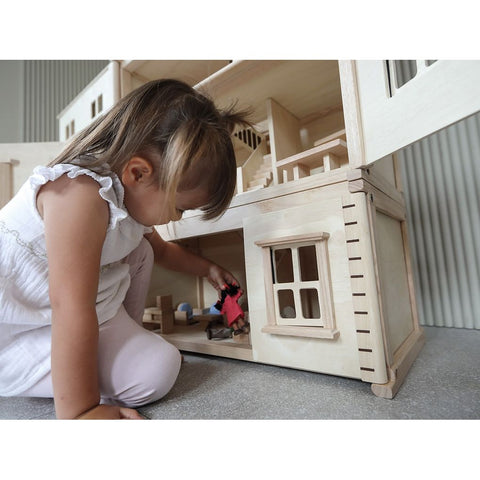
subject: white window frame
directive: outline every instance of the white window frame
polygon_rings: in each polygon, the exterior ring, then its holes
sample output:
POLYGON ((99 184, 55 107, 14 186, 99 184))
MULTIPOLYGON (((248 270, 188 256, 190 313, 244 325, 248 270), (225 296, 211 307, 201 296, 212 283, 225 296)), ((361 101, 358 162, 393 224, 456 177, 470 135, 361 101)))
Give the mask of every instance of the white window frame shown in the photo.
POLYGON ((256 240, 255 244, 263 249, 265 265, 272 264, 271 258, 276 250, 285 249, 291 249, 293 270, 293 282, 275 283, 272 272, 266 272, 266 293, 269 305, 274 305, 273 311, 269 312, 268 319, 268 325, 262 328, 262 332, 273 334, 335 339, 340 333, 336 330, 328 251, 328 242, 329 234, 325 232, 289 236, 273 239, 256 240), (315 246, 318 276, 318 280, 308 281, 301 281, 300 263, 298 256, 298 249, 307 246, 315 246), (307 318, 303 317, 300 292, 304 289, 317 289, 320 312, 320 318, 307 318), (292 290, 295 304, 296 318, 281 317, 277 292, 282 290, 292 290))

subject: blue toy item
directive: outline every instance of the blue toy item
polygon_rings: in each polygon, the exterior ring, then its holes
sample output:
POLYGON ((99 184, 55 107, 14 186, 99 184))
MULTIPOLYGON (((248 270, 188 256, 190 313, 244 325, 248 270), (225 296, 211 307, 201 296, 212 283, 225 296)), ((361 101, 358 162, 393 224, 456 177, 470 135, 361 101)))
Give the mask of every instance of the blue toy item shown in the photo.
POLYGON ((215 304, 211 306, 209 312, 211 314, 219 315, 221 314, 220 310, 219 310, 214 306, 217 304, 215 304))
POLYGON ((190 304, 186 302, 183 302, 179 304, 177 308, 178 311, 183 311, 187 312, 187 318, 190 319, 193 317, 193 310, 190 304))

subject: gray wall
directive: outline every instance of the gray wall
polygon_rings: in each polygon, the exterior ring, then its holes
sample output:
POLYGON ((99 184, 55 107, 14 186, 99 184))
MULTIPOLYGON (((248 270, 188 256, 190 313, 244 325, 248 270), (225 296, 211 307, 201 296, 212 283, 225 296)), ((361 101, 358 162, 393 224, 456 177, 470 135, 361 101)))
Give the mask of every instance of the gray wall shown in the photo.
MULTIPOLYGON (((480 114, 476 114, 434 134, 398 152, 403 178, 412 258, 414 267, 420 322, 424 325, 480 329, 480 114)), ((416 75, 416 66, 413 60, 395 61, 396 71, 402 85, 416 75)))
POLYGON ((9 142, 23 142, 23 61, 8 60, 0 61, 0 143, 9 142))
POLYGON ((85 86, 108 64, 108 60, 2 60, 0 66, 0 143, 29 142, 49 142, 58 140, 58 122, 56 117, 85 86))
POLYGON ((412 257, 416 279, 416 285, 420 322, 425 325, 480 329, 480 115, 477 114, 430 136, 398 152, 402 172, 412 257))

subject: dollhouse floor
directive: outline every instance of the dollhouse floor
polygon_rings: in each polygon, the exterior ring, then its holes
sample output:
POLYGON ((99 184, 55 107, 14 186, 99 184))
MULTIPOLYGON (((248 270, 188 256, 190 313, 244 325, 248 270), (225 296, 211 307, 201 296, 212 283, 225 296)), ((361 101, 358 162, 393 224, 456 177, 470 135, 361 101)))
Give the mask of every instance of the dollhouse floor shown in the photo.
MULTIPOLYGON (((480 331, 448 328, 425 327, 426 343, 412 367, 403 385, 392 401, 373 396, 369 384, 355 380, 272 366, 257 364, 245 361, 187 353, 176 384, 166 397, 139 410, 150 419, 277 419, 281 420, 294 419, 480 419, 480 331)), ((0 419, 55 419, 53 401, 49 399, 15 398, 0 398, 0 419)))

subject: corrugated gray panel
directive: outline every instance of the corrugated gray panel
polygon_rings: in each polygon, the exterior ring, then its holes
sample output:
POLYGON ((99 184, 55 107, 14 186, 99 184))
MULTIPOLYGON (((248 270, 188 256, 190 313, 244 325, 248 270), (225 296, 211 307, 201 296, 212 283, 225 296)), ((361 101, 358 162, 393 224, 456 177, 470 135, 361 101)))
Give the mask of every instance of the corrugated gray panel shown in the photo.
POLYGON ((58 141, 58 133, 57 116, 68 104, 109 62, 105 60, 25 60, 24 77, 24 142, 58 141))
POLYGON ((409 231, 412 255, 415 270, 420 322, 427 325, 480 329, 480 115, 475 115, 414 144, 404 149, 398 154, 402 171, 409 224, 409 231))

